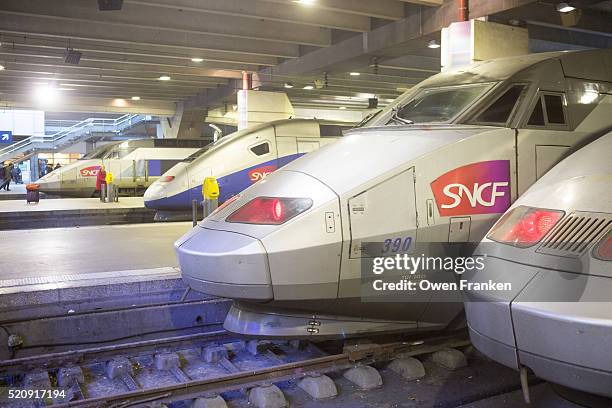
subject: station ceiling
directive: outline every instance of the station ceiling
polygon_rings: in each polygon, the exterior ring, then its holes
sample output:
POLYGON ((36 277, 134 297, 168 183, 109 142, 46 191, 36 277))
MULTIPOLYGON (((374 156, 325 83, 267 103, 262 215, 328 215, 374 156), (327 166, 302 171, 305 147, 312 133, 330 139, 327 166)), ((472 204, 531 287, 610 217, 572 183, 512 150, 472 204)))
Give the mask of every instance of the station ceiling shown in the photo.
MULTIPOLYGON (((242 71, 254 73, 254 86, 260 89, 286 91, 296 106, 366 108, 369 98, 376 96, 383 105, 413 85, 440 70, 440 50, 427 47, 430 40, 439 41, 440 29, 459 19, 459 0, 124 0, 121 11, 99 11, 97 0, 1 0, 0 5, 0 63, 5 69, 0 72, 0 105, 26 98, 36 85, 53 83, 62 91, 74 96, 107 100, 121 98, 135 104, 184 102, 187 108, 205 108, 231 102, 242 85, 242 71), (68 50, 80 53, 78 64, 65 62, 68 50), (166 75, 171 80, 159 80, 166 75)), ((535 51, 580 47, 612 47, 612 1, 568 1, 580 9, 580 18, 569 25, 556 10, 557 1, 511 0, 469 0, 469 18, 487 17, 495 21, 528 26, 535 51)))

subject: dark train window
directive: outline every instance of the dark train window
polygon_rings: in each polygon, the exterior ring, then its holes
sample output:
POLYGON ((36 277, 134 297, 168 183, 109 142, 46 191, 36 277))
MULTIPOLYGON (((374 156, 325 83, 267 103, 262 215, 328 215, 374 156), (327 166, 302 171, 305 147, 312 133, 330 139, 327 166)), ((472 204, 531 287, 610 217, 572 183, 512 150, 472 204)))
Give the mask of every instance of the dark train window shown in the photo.
POLYGON ((545 104, 546 108, 548 123, 557 124, 565 124, 564 112, 563 107, 563 103, 561 95, 544 95, 545 104))
POLYGON ((536 104, 530 118, 528 122, 528 125, 539 126, 545 126, 541 97, 536 104))
POLYGON ((253 153, 259 156, 266 154, 270 152, 270 146, 268 142, 266 142, 255 146, 250 149, 253 153))
POLYGON ((348 128, 337 125, 327 125, 321 124, 319 125, 320 129, 320 136, 323 137, 339 137, 343 136, 343 129, 348 128))
POLYGON ((494 123, 506 123, 508 120, 524 88, 524 85, 513 85, 500 97, 482 113, 480 114, 476 120, 477 122, 494 123))

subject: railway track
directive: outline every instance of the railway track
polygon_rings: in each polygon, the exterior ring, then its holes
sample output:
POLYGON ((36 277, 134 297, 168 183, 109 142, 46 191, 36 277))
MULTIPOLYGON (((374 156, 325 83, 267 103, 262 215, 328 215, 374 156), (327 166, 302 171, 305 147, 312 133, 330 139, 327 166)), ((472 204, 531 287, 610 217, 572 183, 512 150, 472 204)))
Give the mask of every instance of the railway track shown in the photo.
POLYGON ((128 344, 41 355, 0 362, 0 371, 6 392, 0 398, 0 406, 108 407, 159 406, 176 402, 216 397, 223 393, 242 390, 246 397, 246 389, 267 388, 273 383, 319 377, 324 374, 391 360, 400 355, 404 358, 433 353, 440 350, 465 346, 470 343, 465 332, 419 337, 396 337, 374 338, 370 341, 346 346, 342 350, 324 343, 321 348, 308 341, 275 342, 254 340, 242 341, 221 329, 213 332, 137 342, 128 344), (38 390, 56 391, 40 398, 8 399, 9 389, 23 392, 38 390))

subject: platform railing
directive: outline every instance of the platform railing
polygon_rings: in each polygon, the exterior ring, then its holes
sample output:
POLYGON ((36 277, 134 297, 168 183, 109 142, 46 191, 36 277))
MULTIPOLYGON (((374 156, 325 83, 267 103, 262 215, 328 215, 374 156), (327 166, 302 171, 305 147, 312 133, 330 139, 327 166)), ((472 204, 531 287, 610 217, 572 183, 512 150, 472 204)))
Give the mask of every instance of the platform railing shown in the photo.
POLYGON ((105 133, 119 133, 141 122, 152 119, 150 116, 137 114, 126 114, 115 119, 101 118, 88 118, 75 124, 50 135, 38 136, 32 136, 10 145, 0 150, 0 163, 21 153, 36 149, 55 149, 70 143, 75 143, 80 140, 83 136, 87 136, 94 132, 105 133))

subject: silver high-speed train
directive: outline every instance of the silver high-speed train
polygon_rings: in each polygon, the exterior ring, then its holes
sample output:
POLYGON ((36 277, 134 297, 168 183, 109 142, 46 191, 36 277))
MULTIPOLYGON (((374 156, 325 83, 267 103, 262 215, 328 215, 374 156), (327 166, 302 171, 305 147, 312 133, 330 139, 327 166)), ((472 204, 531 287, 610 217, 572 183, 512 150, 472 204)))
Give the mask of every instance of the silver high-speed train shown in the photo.
POLYGON ((148 188, 144 196, 146 207, 158 210, 158 218, 162 218, 174 211, 191 210, 193 199, 199 203, 203 200, 202 185, 205 177, 215 177, 219 185, 220 194, 218 202, 222 203, 272 172, 301 156, 337 139, 347 127, 310 119, 287 119, 270 122, 236 132, 221 139, 215 143, 205 147, 174 166, 148 188))
MULTIPOLYGON (((365 127, 348 132, 341 140, 296 160, 247 189, 219 209, 175 243, 183 278, 196 291, 236 299, 224 323, 231 332, 260 336, 353 335, 372 331, 409 330, 434 330, 464 326, 462 298, 425 290, 407 294, 404 302, 388 302, 387 293, 363 302, 363 267, 378 254, 367 249, 378 242, 383 249, 429 257, 453 255, 462 244, 479 241, 511 203, 571 149, 612 126, 612 49, 591 51, 543 53, 481 62, 455 71, 440 73, 419 84, 372 118, 365 127)), ((432 273, 438 283, 457 282, 456 273, 432 273)), ((430 276, 418 271, 408 278, 423 281, 430 276)))
POLYGON ((506 291, 469 290, 466 294, 466 313, 472 341, 475 347, 494 360, 517 370, 526 367, 545 380, 571 388, 612 398, 612 131, 571 155, 551 170, 522 195, 495 225, 476 250, 477 254, 486 253, 485 269, 464 275, 470 283, 488 282, 508 283, 512 286, 506 291))
POLYGON ((112 172, 114 177, 114 184, 118 186, 120 194, 133 195, 142 195, 146 189, 165 172, 177 163, 197 151, 209 142, 205 140, 189 139, 142 139, 109 143, 99 147, 77 161, 48 173, 37 181, 40 190, 48 194, 76 197, 91 197, 95 194, 96 177, 103 164, 107 172, 112 172))

